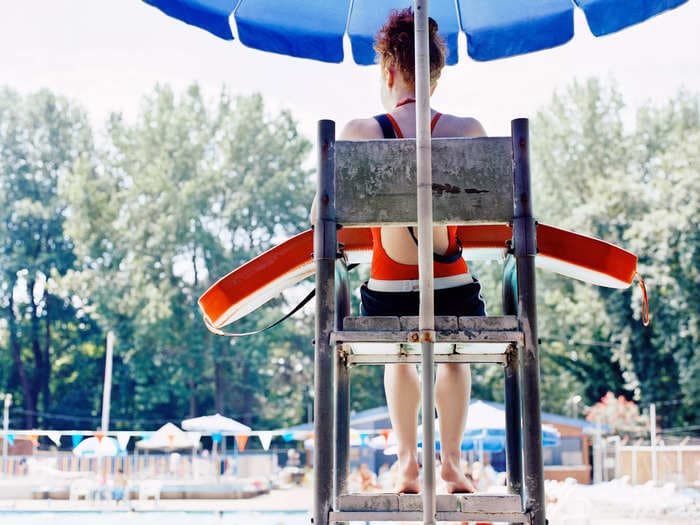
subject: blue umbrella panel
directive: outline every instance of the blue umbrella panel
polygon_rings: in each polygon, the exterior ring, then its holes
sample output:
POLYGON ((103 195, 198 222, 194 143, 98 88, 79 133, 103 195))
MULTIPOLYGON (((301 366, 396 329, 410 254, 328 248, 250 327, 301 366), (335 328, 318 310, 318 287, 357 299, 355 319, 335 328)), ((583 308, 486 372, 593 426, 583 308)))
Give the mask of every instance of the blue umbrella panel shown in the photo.
MULTIPOLYGON (((279 54, 334 63, 342 62, 344 58, 343 41, 345 33, 349 36, 354 62, 365 65, 375 63, 374 37, 392 9, 408 7, 413 3, 407 0, 212 0, 143 0, 172 17, 205 30, 225 40, 237 39, 248 47, 279 54)), ((615 32, 681 5, 688 0, 642 0, 631 1, 609 0, 491 0, 431 0, 430 14, 437 22, 448 49, 447 64, 456 64, 458 60, 458 32, 466 34, 468 55, 475 60, 484 61, 508 57, 558 46, 570 40, 574 34, 574 12, 577 7, 583 11, 590 29, 596 37, 615 32)))

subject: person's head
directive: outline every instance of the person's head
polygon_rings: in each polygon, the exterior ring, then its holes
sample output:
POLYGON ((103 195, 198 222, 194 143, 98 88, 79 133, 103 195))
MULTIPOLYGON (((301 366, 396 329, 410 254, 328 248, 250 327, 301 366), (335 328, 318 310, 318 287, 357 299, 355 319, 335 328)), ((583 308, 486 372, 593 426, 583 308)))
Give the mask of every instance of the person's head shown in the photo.
MULTIPOLYGON (((374 48, 378 54, 380 68, 385 79, 389 76, 400 76, 400 80, 410 89, 415 89, 415 58, 414 35, 414 14, 410 7, 405 9, 392 11, 387 21, 376 35, 374 48)), ((445 54, 446 50, 444 42, 438 33, 438 26, 434 19, 429 18, 429 43, 430 83, 431 93, 435 87, 445 63, 445 54)))

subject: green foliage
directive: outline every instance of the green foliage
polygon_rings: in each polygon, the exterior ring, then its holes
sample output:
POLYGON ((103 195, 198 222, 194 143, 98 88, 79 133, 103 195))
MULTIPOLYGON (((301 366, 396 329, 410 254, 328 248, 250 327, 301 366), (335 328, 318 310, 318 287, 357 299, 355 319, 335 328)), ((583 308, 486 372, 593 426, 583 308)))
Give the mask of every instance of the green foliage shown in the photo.
MULTIPOLYGON (((53 378, 53 361, 61 359, 73 349, 92 342, 97 334, 89 320, 79 322, 80 308, 70 298, 60 294, 56 282, 75 265, 73 241, 65 233, 64 226, 68 210, 57 192, 57 186, 79 159, 92 153, 92 137, 86 115, 72 103, 47 91, 22 96, 8 89, 0 89, 0 301, 7 330, 2 341, 2 354, 8 389, 16 392, 16 404, 24 415, 24 424, 30 428, 36 426, 38 412, 51 413, 62 401, 62 393, 53 378)), ((47 416, 39 421, 44 425, 57 424, 47 416)), ((94 367, 86 367, 86 379, 94 371, 94 367)))
MULTIPOLYGON (((116 333, 112 403, 113 428, 152 428, 165 421, 220 411, 256 428, 278 428, 307 421, 313 397, 312 321, 308 310, 262 335, 233 340, 207 333, 195 303, 210 283, 289 235, 306 228, 312 192, 309 172, 302 167, 311 147, 288 112, 269 115, 260 96, 232 98, 225 90, 208 102, 195 84, 179 95, 166 86, 157 86, 144 100, 141 112, 133 122, 112 114, 97 147, 85 114, 69 101, 44 91, 24 97, 8 89, 0 90, 0 388, 13 392, 25 426, 64 427, 96 426, 99 422, 105 334, 109 329, 116 333)), ((662 426, 697 426, 700 412, 700 242, 696 218, 700 211, 700 100, 696 94, 682 93, 661 107, 641 107, 634 125, 626 124, 622 97, 615 87, 590 79, 556 95, 533 121, 533 172, 538 219, 589 234, 630 249, 640 257, 639 266, 649 289, 652 325, 642 327, 640 289, 616 290, 599 288, 551 274, 537 273, 543 409, 572 415, 597 402, 609 392, 643 406, 653 401, 667 408, 660 415, 662 426)), ((370 408, 384 402, 381 366, 352 369, 352 410, 370 408)), ((503 375, 499 366, 473 366, 473 397, 503 399, 503 375)), ((233 325, 235 331, 246 331, 270 323, 294 303, 299 291, 293 291, 233 325)), ((500 313, 500 265, 480 262, 469 266, 480 278, 490 314, 500 313)), ((351 287, 355 291, 365 274, 353 271, 351 287)))
MULTIPOLYGON (((108 124, 108 142, 94 163, 79 165, 62 191, 74 210, 67 222, 71 235, 76 239, 84 268, 77 279, 86 284, 96 314, 106 326, 114 326, 118 335, 121 365, 133 388, 132 410, 124 419, 179 419, 205 410, 231 413, 253 427, 268 421, 258 393, 266 391, 268 377, 258 374, 274 357, 273 338, 256 337, 234 342, 207 333, 195 307, 198 296, 217 278, 271 246, 275 240, 299 230, 306 221, 311 194, 308 173, 300 167, 309 149, 309 142, 299 135, 288 111, 269 117, 259 96, 231 99, 224 90, 214 105, 208 105, 195 84, 179 97, 168 87, 159 85, 146 100, 136 123, 127 123, 120 115, 112 115, 108 124)), ((302 343, 297 336, 283 341, 288 353, 302 353, 310 338, 302 343)), ((258 319, 254 317, 240 324, 242 329, 258 319)), ((299 414, 288 414, 294 420, 299 414)))
POLYGON ((595 287, 550 275, 538 274, 539 330, 542 339, 544 407, 561 411, 572 395, 582 395, 585 404, 593 404, 609 390, 641 402, 677 400, 677 410, 664 411, 663 422, 672 425, 697 424, 698 404, 698 341, 697 228, 690 225, 698 210, 698 132, 700 124, 697 95, 681 93, 662 108, 642 107, 632 131, 623 126, 622 99, 614 86, 606 86, 596 80, 572 84, 565 94, 555 94, 550 105, 539 112, 533 126, 533 170, 539 220, 596 236, 629 249, 640 256, 639 267, 649 289, 653 323, 648 327, 641 326, 641 295, 638 289, 620 291, 595 287))

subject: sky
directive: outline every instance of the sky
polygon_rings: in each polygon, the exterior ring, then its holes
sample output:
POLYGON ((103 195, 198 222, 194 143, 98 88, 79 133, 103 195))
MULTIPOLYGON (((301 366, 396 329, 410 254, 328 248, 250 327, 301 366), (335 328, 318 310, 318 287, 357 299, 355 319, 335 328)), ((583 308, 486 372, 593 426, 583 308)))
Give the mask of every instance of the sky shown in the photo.
MULTIPOLYGON (((143 96, 157 83, 167 83, 180 90, 197 81, 212 100, 224 84, 235 94, 262 93, 271 110, 290 108, 306 135, 313 138, 317 119, 331 118, 341 126, 350 119, 382 112, 379 97, 379 69, 375 66, 357 66, 351 61, 336 65, 283 57, 246 48, 238 43, 221 40, 208 33, 168 17, 139 0, 0 0, 0 82, 26 94, 47 87, 82 104, 99 126, 111 111, 122 111, 128 119, 136 118, 143 96)), ((616 81, 631 111, 648 100, 659 104, 683 88, 700 93, 700 1, 690 0, 687 4, 626 30, 601 38, 594 38, 577 8, 574 39, 564 46, 528 55, 481 64, 466 57, 465 40, 460 45, 460 64, 446 68, 433 99, 433 107, 441 111, 479 118, 490 135, 508 135, 511 118, 530 117, 551 98, 553 91, 564 89, 571 81, 596 76, 616 81)))

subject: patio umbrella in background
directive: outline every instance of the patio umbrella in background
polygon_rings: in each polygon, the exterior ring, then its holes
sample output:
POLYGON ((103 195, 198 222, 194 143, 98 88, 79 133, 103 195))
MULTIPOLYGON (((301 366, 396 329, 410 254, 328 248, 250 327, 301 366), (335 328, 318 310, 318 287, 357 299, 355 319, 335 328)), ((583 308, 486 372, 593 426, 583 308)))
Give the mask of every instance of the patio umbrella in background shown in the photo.
MULTIPOLYGON (((591 0, 557 0, 431 0, 415 0, 416 32, 421 38, 416 40, 417 208, 421 306, 419 314, 419 329, 426 332, 434 329, 432 297, 432 206, 430 162, 429 96, 427 42, 427 15, 435 18, 447 43, 449 64, 458 62, 457 34, 466 33, 468 55, 477 60, 493 60, 561 45, 573 37, 573 14, 575 5, 583 10, 593 34, 599 36, 614 32, 682 4, 688 0, 651 0, 637 1, 591 0)), ((143 0, 173 17, 206 30, 223 39, 239 39, 245 46, 280 54, 329 62, 341 62, 344 58, 343 37, 348 34, 354 60, 359 64, 374 63, 373 38, 392 8, 402 8, 412 4, 402 0, 143 0)), ((322 476, 316 468, 315 481, 317 491, 314 506, 314 521, 320 525, 327 519, 331 496, 332 474, 324 468, 322 476)), ((316 414, 333 414, 321 393, 332 389, 331 373, 316 378, 316 414)), ((323 464, 333 462, 329 455, 333 439, 317 417, 315 434, 318 452, 323 451, 323 464)), ((522 415, 536 427, 540 425, 539 406, 532 401, 536 396, 524 382, 523 393, 526 412, 522 415)), ((433 378, 428 372, 433 353, 432 345, 426 342, 423 346, 423 379, 426 391, 430 392, 433 378)), ((545 499, 541 476, 530 476, 526 470, 528 498, 545 499)), ((524 438, 526 463, 537 464, 541 454, 533 441, 524 438)), ((332 370, 330 357, 317 353, 316 370, 332 370)), ((523 365, 527 370, 526 377, 537 377, 537 355, 523 365)), ((423 402, 423 414, 432 414, 434 409, 432 397, 426 396, 423 402)), ((428 424, 424 438, 428 449, 433 442, 433 427, 428 424)), ((426 475, 424 495, 434 493, 434 480, 426 475)), ((433 514, 434 502, 426 497, 423 510, 425 515, 433 514)), ((544 511, 539 509, 533 519, 535 523, 544 523, 544 511)), ((334 257, 324 245, 324 251, 316 255, 321 259, 334 257)), ((432 458, 426 457, 425 466, 431 466, 432 458)))
MULTIPOLYGON (((224 416, 218 413, 213 415, 203 416, 184 420, 181 422, 183 430, 206 432, 212 433, 213 447, 213 452, 218 455, 218 442, 223 440, 223 445, 222 450, 226 451, 226 442, 222 435, 223 433, 246 434, 252 431, 251 428, 236 420, 224 416)), ((238 455, 238 449, 234 446, 234 456, 238 455)))
POLYGON ((185 432, 172 423, 168 422, 161 427, 156 431, 147 439, 135 442, 137 449, 146 450, 165 450, 172 451, 182 449, 195 449, 199 447, 199 438, 202 436, 196 432, 191 433, 185 432))
POLYGON ((231 418, 226 417, 218 413, 212 415, 204 416, 183 420, 181 423, 183 429, 188 431, 213 432, 245 433, 253 431, 250 427, 231 418))
MULTIPOLYGON (((505 448, 506 443, 505 422, 505 409, 480 400, 470 403, 468 414, 468 418, 461 444, 461 450, 470 451, 502 452, 505 448)), ((542 430, 543 446, 555 446, 559 444, 559 432, 555 427, 543 423, 542 430)), ((439 451, 439 440, 438 418, 435 422, 436 440, 436 447, 439 451)), ((370 443, 372 446, 381 442, 373 438, 370 443)), ((418 435, 421 435, 421 428, 419 425, 418 435)), ((387 445, 391 445, 391 436, 387 445)), ((419 447, 423 444, 419 441, 419 447)))
POLYGON ((73 455, 80 457, 113 457, 125 452, 121 447, 116 439, 111 437, 103 437, 99 439, 93 436, 82 440, 73 450, 73 455))
MULTIPOLYGON (((505 447, 505 410, 480 400, 470 403, 466 428, 462 442, 462 449, 492 452, 501 452, 505 447)), ((559 442, 559 432, 550 425, 542 424, 542 434, 543 446, 556 446, 559 442)))

